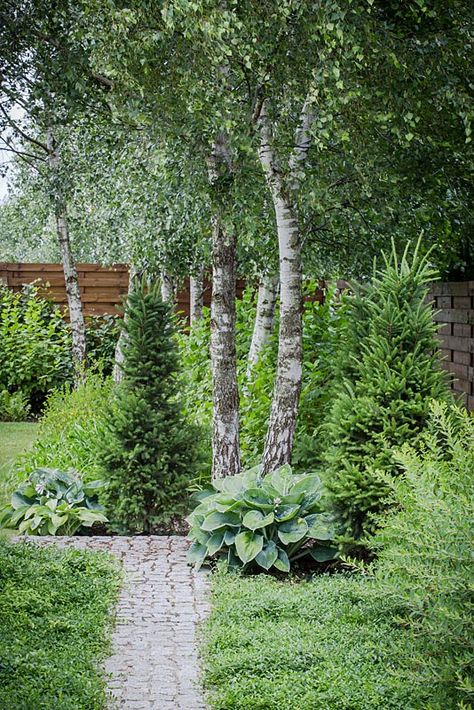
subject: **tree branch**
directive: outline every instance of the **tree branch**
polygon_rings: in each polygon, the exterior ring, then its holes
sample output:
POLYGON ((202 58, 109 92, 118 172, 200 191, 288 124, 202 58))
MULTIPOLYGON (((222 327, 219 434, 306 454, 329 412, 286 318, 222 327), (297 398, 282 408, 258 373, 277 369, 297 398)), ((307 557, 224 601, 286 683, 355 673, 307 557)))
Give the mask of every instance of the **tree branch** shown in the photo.
POLYGON ((48 149, 46 145, 40 141, 30 136, 20 129, 16 122, 11 119, 7 112, 1 104, 0 106, 0 110, 5 116, 7 121, 12 128, 23 138, 27 141, 36 146, 40 148, 47 153, 48 149))

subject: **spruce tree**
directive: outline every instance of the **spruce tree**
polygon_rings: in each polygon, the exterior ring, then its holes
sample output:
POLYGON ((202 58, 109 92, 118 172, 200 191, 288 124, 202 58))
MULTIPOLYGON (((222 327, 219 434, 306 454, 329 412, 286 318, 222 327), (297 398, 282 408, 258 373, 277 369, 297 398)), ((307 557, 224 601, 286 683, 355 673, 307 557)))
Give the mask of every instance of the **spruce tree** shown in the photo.
POLYGON ((104 443, 103 464, 106 470, 107 486, 103 499, 112 528, 120 532, 147 533, 165 528, 174 519, 185 512, 187 497, 186 488, 196 468, 196 430, 183 416, 181 403, 177 394, 178 357, 170 306, 161 299, 159 287, 155 284, 148 285, 143 280, 128 297, 124 322, 126 334, 123 347, 122 382, 118 385, 109 425, 109 436, 104 443))
POLYGON ((336 514, 348 540, 358 539, 374 530, 374 515, 384 511, 388 489, 383 477, 397 475, 400 471, 392 453, 406 442, 415 442, 427 423, 431 399, 449 397, 446 377, 440 368, 435 324, 432 318, 432 309, 427 300, 428 284, 435 275, 427 260, 416 251, 409 259, 406 251, 399 262, 394 251, 390 260, 384 257, 384 268, 376 272, 369 286, 357 288, 348 305, 347 332, 342 346, 340 379, 335 389, 334 400, 326 427, 328 444, 324 457, 323 478, 327 488, 329 505, 336 514))

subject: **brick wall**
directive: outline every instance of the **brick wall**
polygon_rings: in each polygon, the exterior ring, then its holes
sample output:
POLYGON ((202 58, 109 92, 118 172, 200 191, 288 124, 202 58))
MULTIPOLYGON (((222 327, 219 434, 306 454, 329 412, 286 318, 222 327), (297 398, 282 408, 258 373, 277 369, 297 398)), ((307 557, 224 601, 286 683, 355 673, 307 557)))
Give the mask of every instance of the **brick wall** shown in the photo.
POLYGON ((474 331, 474 281, 464 282, 438 282, 431 284, 430 297, 436 310, 434 320, 439 323, 439 337, 443 366, 451 375, 453 389, 461 401, 465 403, 469 410, 474 411, 474 331))

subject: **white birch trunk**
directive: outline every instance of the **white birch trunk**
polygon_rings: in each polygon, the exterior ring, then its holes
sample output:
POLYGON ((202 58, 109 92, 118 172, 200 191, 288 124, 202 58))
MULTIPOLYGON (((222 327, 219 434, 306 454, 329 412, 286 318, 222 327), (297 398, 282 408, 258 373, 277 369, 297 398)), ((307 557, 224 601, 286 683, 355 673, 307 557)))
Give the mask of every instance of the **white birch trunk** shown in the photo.
POLYGON ((259 282, 255 321, 248 358, 247 375, 247 381, 251 378, 252 370, 259 358, 260 353, 268 341, 273 330, 275 308, 279 285, 279 275, 264 275, 259 282))
POLYGON ((204 293, 204 269, 201 265, 197 271, 192 275, 190 277, 189 287, 190 291, 190 324, 191 326, 202 318, 204 293))
MULTIPOLYGON (((212 250, 213 272, 211 309, 211 343, 210 347, 213 388, 213 434, 212 438, 213 458, 212 475, 214 479, 236 474, 240 471, 239 404, 235 334, 236 262, 236 235, 224 232, 217 207, 213 219, 212 250)), ((232 169, 228 137, 224 134, 220 134, 214 144, 212 154, 209 160, 209 177, 211 184, 218 179, 222 170, 227 172, 232 169)))
POLYGON ((308 98, 304 104, 301 115, 301 124, 295 136, 295 147, 290 159, 287 181, 273 151, 271 125, 263 102, 258 119, 261 138, 259 156, 272 196, 275 210, 279 249, 280 291, 280 320, 277 370, 270 417, 262 461, 265 474, 285 463, 290 463, 297 418, 302 377, 302 337, 301 238, 295 206, 301 171, 311 142, 309 132, 313 118, 308 98))
POLYGON ((162 272, 160 282, 161 280, 161 296, 163 301, 173 304, 175 296, 175 287, 174 282, 171 276, 167 272, 162 272))
POLYGON ((72 357, 78 373, 85 364, 86 360, 86 333, 85 322, 77 272, 71 248, 68 225, 66 203, 61 193, 58 183, 59 152, 54 137, 53 130, 49 128, 47 134, 48 160, 54 188, 54 204, 57 234, 63 268, 72 336, 72 357))
MULTIPOLYGON (((115 350, 113 373, 112 372, 113 379, 117 384, 121 382, 123 378, 123 373, 121 367, 124 360, 123 348, 127 340, 127 334, 125 328, 122 326, 115 350)), ((129 296, 133 293, 136 281, 138 275, 138 271, 133 263, 129 267, 129 281, 128 285, 127 296, 125 300, 124 323, 123 325, 126 325, 127 319, 127 303, 129 296)))

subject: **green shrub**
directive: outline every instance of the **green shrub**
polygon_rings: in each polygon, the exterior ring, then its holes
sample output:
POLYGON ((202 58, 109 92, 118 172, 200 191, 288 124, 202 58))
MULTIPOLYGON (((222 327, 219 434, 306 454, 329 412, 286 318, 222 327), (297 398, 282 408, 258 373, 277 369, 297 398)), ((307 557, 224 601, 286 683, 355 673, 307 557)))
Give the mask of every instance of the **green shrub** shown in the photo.
POLYGON ((432 310, 426 299, 429 281, 434 277, 426 259, 416 253, 410 262, 406 252, 400 262, 394 255, 390 261, 386 260, 384 269, 376 273, 371 284, 365 288, 358 288, 348 307, 346 332, 341 339, 342 378, 334 393, 334 400, 325 432, 328 443, 323 462, 323 478, 329 493, 329 504, 339 517, 347 537, 353 540, 373 531, 373 515, 385 508, 388 489, 378 472, 398 475, 400 469, 392 451, 406 442, 413 442, 425 428, 431 399, 449 396, 445 378, 439 366, 435 324, 432 319, 432 310))
POLYGON ((125 324, 127 337, 123 350, 123 380, 110 413, 110 418, 101 456, 106 475, 107 486, 103 496, 107 512, 115 529, 130 532, 148 532, 170 524, 173 519, 185 512, 187 505, 187 487, 196 471, 196 447, 197 431, 183 416, 182 405, 177 396, 178 368, 177 348, 173 335, 173 325, 169 305, 162 301, 158 286, 141 283, 128 298, 125 324))
POLYGON ((115 358, 115 350, 120 332, 120 317, 110 314, 106 314, 101 316, 94 316, 88 317, 86 323, 87 329, 86 333, 87 341, 87 357, 89 365, 100 365, 102 371, 104 375, 111 375, 113 369, 115 358))
POLYGON ((31 474, 26 482, 12 494, 10 503, 0 511, 0 526, 31 535, 73 535, 81 526, 89 528, 95 523, 103 523, 107 521, 97 500, 97 492, 104 484, 98 480, 86 484, 73 472, 65 472, 55 469, 38 469, 31 474))
POLYGON ((420 685, 431 689, 433 708, 469 708, 474 700, 474 571, 473 560, 474 482, 474 418, 456 408, 434 403, 431 414, 430 429, 418 451, 407 446, 396 457, 405 474, 391 482, 395 504, 401 509, 386 518, 383 528, 374 541, 374 546, 379 555, 377 577, 382 590, 396 599, 403 610, 401 617, 402 624, 410 629, 417 641, 410 656, 410 662, 404 664, 401 681, 411 685, 420 685))
POLYGON ((102 661, 110 651, 109 634, 111 623, 111 612, 117 598, 120 581, 120 573, 116 561, 104 553, 96 553, 74 550, 58 550, 53 546, 41 550, 32 544, 12 544, 0 541, 0 707, 9 710, 53 709, 58 710, 98 710, 106 707, 105 679, 100 667, 102 661))
POLYGON ((19 390, 14 393, 10 393, 8 390, 0 391, 0 421, 7 422, 23 421, 27 420, 31 409, 26 396, 19 390))
POLYGON ((305 556, 311 556, 315 561, 323 562, 334 558, 338 549, 329 543, 336 533, 330 520, 322 511, 320 502, 322 490, 320 479, 316 476, 294 476, 289 465, 285 465, 262 478, 260 466, 240 474, 215 480, 212 489, 204 489, 197 497, 200 502, 188 519, 191 526, 189 537, 193 542, 188 554, 188 560, 199 568, 207 557, 225 556, 228 566, 245 568, 257 566, 264 570, 275 569, 285 572, 290 572, 290 563, 305 556))
POLYGON ((52 392, 48 398, 39 425, 37 437, 32 448, 17 460, 15 469, 18 479, 23 480, 34 470, 40 468, 56 468, 62 470, 75 469, 86 482, 101 477, 101 469, 99 461, 99 454, 106 431, 106 424, 113 385, 111 378, 104 378, 101 373, 89 370, 84 378, 75 389, 68 384, 52 392))
POLYGON ((53 303, 39 296, 38 289, 34 286, 28 286, 21 292, 15 293, 4 287, 0 288, 0 387, 13 393, 19 390, 26 396, 34 412, 38 412, 49 392, 71 378, 72 374, 71 345, 69 325, 65 323, 60 311, 53 303))

